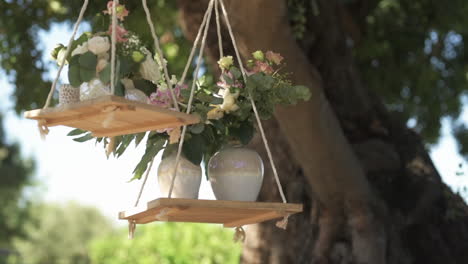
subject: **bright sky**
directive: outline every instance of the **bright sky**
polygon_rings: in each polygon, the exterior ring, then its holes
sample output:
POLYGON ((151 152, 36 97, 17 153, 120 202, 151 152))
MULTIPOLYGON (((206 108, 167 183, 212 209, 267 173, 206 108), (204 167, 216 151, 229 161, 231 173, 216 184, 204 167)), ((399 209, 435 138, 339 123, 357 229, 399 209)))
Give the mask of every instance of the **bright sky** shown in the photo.
MULTIPOLYGON (((35 159, 37 164, 36 179, 46 188, 43 193, 45 201, 62 202, 74 200, 83 204, 95 206, 117 222, 117 212, 132 207, 142 181, 127 182, 132 176, 132 172, 144 151, 144 143, 137 150, 130 146, 124 155, 118 160, 112 158, 106 159, 102 145, 95 146, 93 142, 79 143, 73 141, 65 135, 72 129, 64 127, 53 127, 45 142, 41 140, 37 128, 37 122, 18 117, 12 110, 13 106, 11 95, 14 88, 8 83, 4 76, 0 74, 0 109, 4 114, 4 122, 8 142, 19 142, 22 148, 23 156, 35 159)), ((450 133, 448 119, 443 124, 443 136, 438 145, 431 150, 431 156, 445 182, 455 189, 467 183, 467 176, 462 177, 456 176, 457 172, 463 172, 468 175, 465 165, 461 170, 458 166, 464 159, 457 154, 456 143, 450 133)), ((67 43, 70 32, 67 26, 60 25, 52 27, 50 33, 41 33, 42 45, 44 50, 45 60, 48 60, 48 55, 57 43, 67 43)), ((154 199, 160 196, 157 181, 157 165, 155 162, 140 203, 154 199)), ((200 193, 200 198, 207 199, 213 199, 213 195, 208 182, 203 178, 200 193)), ((462 115, 465 122, 468 122, 468 109, 465 109, 462 115)), ((64 71, 61 76, 65 78, 68 74, 64 71)))

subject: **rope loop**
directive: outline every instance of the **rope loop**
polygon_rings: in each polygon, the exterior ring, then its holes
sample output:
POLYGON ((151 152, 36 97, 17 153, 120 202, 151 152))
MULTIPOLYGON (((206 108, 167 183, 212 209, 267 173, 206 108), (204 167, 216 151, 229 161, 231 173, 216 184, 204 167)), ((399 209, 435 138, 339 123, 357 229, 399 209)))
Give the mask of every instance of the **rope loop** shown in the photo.
POLYGON ((276 226, 279 228, 286 230, 287 229, 288 221, 288 220, 290 216, 290 214, 288 214, 281 220, 276 222, 276 226))
POLYGON ((235 228, 235 233, 233 238, 234 242, 244 242, 246 237, 246 235, 245 231, 242 226, 235 228))
POLYGON ((136 228, 136 224, 135 220, 128 220, 128 239, 132 240, 133 239, 134 239, 135 232, 136 228))

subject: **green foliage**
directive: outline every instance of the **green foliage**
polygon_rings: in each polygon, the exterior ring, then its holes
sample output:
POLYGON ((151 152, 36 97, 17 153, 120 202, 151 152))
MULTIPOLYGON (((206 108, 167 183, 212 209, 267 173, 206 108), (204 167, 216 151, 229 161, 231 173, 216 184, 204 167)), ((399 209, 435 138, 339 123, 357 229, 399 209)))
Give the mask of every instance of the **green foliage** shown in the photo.
POLYGON ((26 188, 31 187, 32 183, 32 174, 34 167, 32 160, 27 160, 21 157, 18 144, 6 144, 2 124, 2 117, 0 114, 0 205, 0 248, 10 247, 12 237, 24 236, 24 229, 25 223, 29 215, 29 209, 31 205, 31 200, 23 195, 26 188))
POLYGON ((33 208, 31 218, 28 223, 26 237, 22 239, 17 239, 14 244, 16 249, 21 255, 22 260, 14 263, 25 263, 34 264, 51 263, 84 264, 91 263, 90 259, 88 246, 91 240, 107 235, 112 232, 112 227, 109 222, 97 209, 83 206, 73 203, 69 203, 65 205, 38 205, 33 208))
POLYGON ((126 234, 127 230, 123 230, 118 234, 109 236, 94 241, 91 246, 90 256, 93 264, 125 264, 129 263, 136 264, 156 263, 165 264, 184 264, 199 263, 203 264, 218 263, 220 264, 239 263, 241 250, 241 246, 232 241, 233 236, 233 232, 217 226, 202 224, 174 223, 143 225, 137 227, 134 240, 128 240, 126 234))

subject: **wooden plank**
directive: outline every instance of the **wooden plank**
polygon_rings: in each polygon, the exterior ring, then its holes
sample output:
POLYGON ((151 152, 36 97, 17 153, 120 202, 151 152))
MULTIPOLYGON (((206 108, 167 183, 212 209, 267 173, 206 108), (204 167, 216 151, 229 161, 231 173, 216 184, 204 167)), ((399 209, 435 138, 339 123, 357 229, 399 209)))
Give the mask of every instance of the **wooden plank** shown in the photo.
POLYGON ((258 214, 251 217, 245 218, 241 218, 241 219, 226 223, 224 223, 224 227, 236 227, 250 224, 255 223, 263 222, 268 220, 277 218, 282 217, 285 215, 276 211, 268 211, 262 214, 258 214))
POLYGON ((25 112, 24 116, 29 119, 40 120, 45 120, 47 126, 52 126, 63 125, 90 131, 94 133, 97 137, 108 136, 114 136, 144 132, 167 128, 172 128, 185 125, 194 124, 199 122, 199 117, 163 108, 148 104, 128 100, 122 97, 114 96, 109 95, 68 105, 60 106, 55 108, 39 109, 25 112), (108 114, 105 109, 109 107, 116 107, 112 121, 105 129, 102 125, 108 114))
POLYGON ((257 202, 232 201, 214 200, 204 200, 173 198, 160 198, 149 202, 145 205, 119 213, 119 219, 126 220, 132 220, 142 224, 157 221, 185 222, 212 223, 222 224, 226 227, 231 227, 257 223, 282 217, 288 214, 291 215, 302 211, 302 204, 269 203, 257 202))

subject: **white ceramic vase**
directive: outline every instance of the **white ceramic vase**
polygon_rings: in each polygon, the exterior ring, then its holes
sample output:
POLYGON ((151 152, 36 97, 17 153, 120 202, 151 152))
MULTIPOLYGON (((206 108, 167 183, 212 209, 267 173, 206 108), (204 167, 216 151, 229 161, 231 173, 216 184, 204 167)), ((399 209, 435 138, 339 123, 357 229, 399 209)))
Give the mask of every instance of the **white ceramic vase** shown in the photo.
POLYGON ((215 197, 219 200, 256 201, 263 181, 264 168, 262 160, 258 153, 250 149, 241 147, 228 147, 216 153, 210 160, 208 166, 208 175, 215 197))
MULTIPOLYGON (((200 187, 202 175, 201 167, 195 165, 185 158, 181 156, 178 168, 171 197, 174 198, 180 198, 197 199, 200 187)), ((176 159, 176 152, 162 160, 158 168, 158 181, 162 197, 167 197, 168 195, 175 167, 176 159)))

